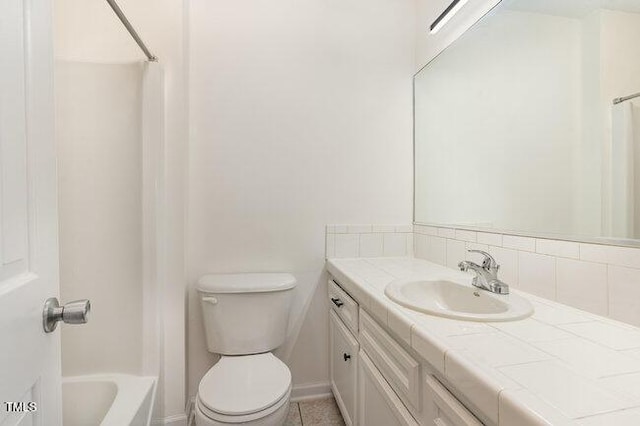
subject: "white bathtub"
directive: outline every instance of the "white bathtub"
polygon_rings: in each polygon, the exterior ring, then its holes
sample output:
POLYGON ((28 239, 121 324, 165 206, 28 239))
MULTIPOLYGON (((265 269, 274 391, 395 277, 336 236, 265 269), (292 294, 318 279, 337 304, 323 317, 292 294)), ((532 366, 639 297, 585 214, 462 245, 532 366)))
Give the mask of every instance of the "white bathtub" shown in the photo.
POLYGON ((63 426, 90 426, 94 425, 107 426, 145 426, 149 425, 155 397, 155 378, 118 374, 105 374, 101 375, 90 375, 70 377, 63 377, 62 382, 63 406, 63 426))

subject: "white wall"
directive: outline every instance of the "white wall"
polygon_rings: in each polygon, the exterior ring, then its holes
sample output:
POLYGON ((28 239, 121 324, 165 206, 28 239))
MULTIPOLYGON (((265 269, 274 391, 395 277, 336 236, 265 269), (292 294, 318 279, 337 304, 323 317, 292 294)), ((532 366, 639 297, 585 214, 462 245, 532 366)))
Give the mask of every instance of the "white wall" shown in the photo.
MULTIPOLYGON (((185 303, 184 237, 187 136, 186 74, 185 53, 186 2, 182 0, 119 0, 119 4, 154 54, 159 57, 159 64, 163 67, 165 83, 164 104, 164 159, 165 209, 164 216, 160 218, 164 233, 161 273, 163 277, 160 302, 163 318, 160 340, 161 348, 160 384, 156 400, 156 412, 154 416, 177 422, 184 421, 185 395, 185 331, 184 327, 185 303)), ((57 58, 68 61, 122 63, 139 62, 145 58, 117 19, 104 0, 55 0, 55 46, 57 58)))
MULTIPOLYGON (((292 271, 299 280, 291 330, 292 338, 279 354, 289 361, 296 386, 323 383, 328 380, 327 342, 328 338, 324 267, 325 223, 409 223, 411 218, 412 178, 412 80, 414 69, 414 0, 300 1, 289 0, 240 2, 231 0, 194 0, 190 6, 190 117, 188 245, 188 274, 191 285, 203 273, 245 271, 292 271)), ((199 306, 192 291, 188 317, 189 395, 194 395, 199 381, 215 359, 206 350, 199 306)))
POLYGON ((72 326, 62 327, 62 373, 67 376, 105 372, 123 372, 137 374, 141 373, 142 301, 142 232, 141 177, 142 155, 140 135, 141 125, 142 66, 138 64, 86 64, 74 62, 57 62, 56 67, 56 134, 58 163, 60 267, 61 298, 63 302, 86 298, 91 300, 93 310, 88 323, 82 327, 72 326))

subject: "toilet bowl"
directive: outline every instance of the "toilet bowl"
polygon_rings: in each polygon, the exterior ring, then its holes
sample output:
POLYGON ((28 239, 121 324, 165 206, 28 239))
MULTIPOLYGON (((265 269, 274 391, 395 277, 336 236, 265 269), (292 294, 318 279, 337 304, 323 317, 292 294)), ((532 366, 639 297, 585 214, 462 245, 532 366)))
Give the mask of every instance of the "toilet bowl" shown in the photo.
POLYGON ((205 374, 199 385, 195 408, 196 426, 240 425, 257 426, 282 426, 287 416, 291 389, 291 374, 287 366, 270 352, 280 346, 285 341, 293 290, 297 282, 290 273, 244 273, 240 274, 209 274, 198 279, 197 288, 201 303, 207 348, 211 352, 221 355, 220 360, 205 374))
POLYGON ((288 367, 271 353, 237 356, 224 356, 205 374, 199 386, 195 409, 197 426, 212 426, 238 424, 253 426, 281 426, 284 422, 288 412, 291 389, 291 375, 288 367))

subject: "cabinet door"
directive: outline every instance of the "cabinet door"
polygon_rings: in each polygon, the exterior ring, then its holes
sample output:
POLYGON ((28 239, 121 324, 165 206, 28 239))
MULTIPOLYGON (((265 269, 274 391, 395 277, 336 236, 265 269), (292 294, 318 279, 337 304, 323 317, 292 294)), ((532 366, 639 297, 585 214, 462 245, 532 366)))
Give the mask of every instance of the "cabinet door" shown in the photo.
POLYGON ((362 350, 359 354, 358 389, 358 424, 362 426, 418 426, 418 424, 368 357, 362 350))
POLYGON ((427 376, 426 381, 426 392, 432 404, 431 413, 433 423, 439 426, 482 426, 482 423, 459 401, 452 395, 444 385, 433 376, 427 376))
POLYGON ((330 312, 330 372, 332 389, 337 403, 340 409, 347 426, 355 425, 356 421, 357 383, 358 343, 349 330, 332 309, 330 312))

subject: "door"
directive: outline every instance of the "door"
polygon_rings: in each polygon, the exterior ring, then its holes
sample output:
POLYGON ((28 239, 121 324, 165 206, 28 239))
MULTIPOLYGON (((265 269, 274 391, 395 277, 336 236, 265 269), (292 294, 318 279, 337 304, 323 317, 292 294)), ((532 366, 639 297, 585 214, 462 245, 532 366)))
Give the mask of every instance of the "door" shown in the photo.
POLYGON ((0 337, 0 425, 61 425, 60 351, 59 332, 45 333, 43 329, 43 306, 46 299, 58 295, 58 265, 55 149, 53 135, 53 107, 52 0, 1 0, 0 5, 0 337))
POLYGON ((357 368, 357 356, 359 345, 357 341, 346 326, 333 310, 330 310, 330 376, 332 389, 337 403, 340 409, 347 426, 357 425, 355 417, 356 412, 357 368))
POLYGON ((367 355, 361 350, 359 354, 358 383, 358 425, 365 426, 418 426, 418 424, 367 355))

